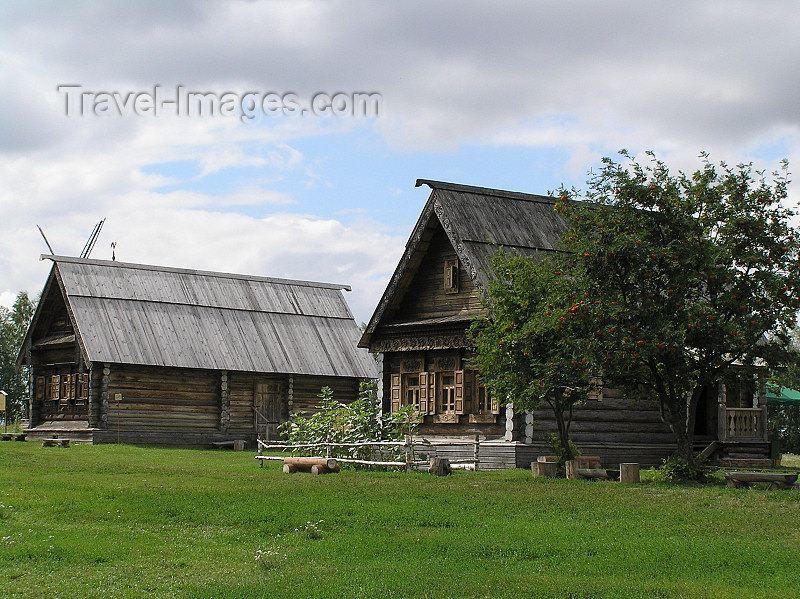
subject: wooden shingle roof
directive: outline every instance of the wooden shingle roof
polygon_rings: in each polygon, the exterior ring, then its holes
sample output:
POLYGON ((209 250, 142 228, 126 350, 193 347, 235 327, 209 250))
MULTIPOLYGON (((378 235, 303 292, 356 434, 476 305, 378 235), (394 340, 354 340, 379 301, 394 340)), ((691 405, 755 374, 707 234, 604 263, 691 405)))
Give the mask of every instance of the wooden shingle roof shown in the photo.
POLYGON ((55 277, 65 299, 84 357, 87 361, 222 370, 374 378, 376 373, 375 363, 369 355, 356 347, 360 333, 341 292, 349 286, 190 270, 46 255, 54 263, 51 278, 55 277))
POLYGON ((419 263, 427 232, 441 224, 457 255, 479 292, 484 292, 491 278, 491 262, 499 246, 526 256, 557 251, 559 241, 566 228, 565 222, 554 210, 555 198, 545 196, 421 179, 416 181, 416 186, 429 185, 431 193, 410 237, 403 255, 374 313, 360 342, 360 347, 368 347, 371 336, 379 326, 388 324, 385 319, 400 302, 419 263))

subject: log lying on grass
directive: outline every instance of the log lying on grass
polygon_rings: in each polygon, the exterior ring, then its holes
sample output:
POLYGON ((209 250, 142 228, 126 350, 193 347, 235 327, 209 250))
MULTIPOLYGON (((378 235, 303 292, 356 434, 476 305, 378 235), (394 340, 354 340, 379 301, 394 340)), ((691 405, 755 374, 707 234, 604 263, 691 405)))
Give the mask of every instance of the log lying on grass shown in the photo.
POLYGON ((297 471, 310 472, 313 474, 335 473, 340 471, 339 465, 335 459, 331 458, 303 457, 285 457, 283 469, 284 473, 292 473, 297 471))
POLYGON ((570 460, 566 462, 566 477, 570 480, 579 480, 583 479, 588 480, 608 480, 609 478, 607 471, 598 467, 582 467, 580 460, 570 460))

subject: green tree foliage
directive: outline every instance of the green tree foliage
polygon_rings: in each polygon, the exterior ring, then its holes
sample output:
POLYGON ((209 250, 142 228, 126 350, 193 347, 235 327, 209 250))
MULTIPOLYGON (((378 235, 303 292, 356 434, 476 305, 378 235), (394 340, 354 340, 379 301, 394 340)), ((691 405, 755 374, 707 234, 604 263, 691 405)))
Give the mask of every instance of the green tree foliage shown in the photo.
POLYGON ((580 314, 593 326, 581 329, 586 335, 578 341, 590 347, 607 383, 660 400, 663 418, 675 434, 679 456, 691 464, 694 460, 692 447, 696 407, 705 386, 739 376, 750 376, 758 365, 776 366, 785 363, 790 354, 789 337, 800 303, 798 288, 800 265, 798 235, 789 223, 793 213, 783 206, 788 183, 786 167, 768 177, 745 164, 734 167, 711 164, 704 155, 703 166, 692 175, 674 174, 649 152, 652 162, 643 166, 624 152, 625 166, 606 157, 601 170, 588 181, 587 202, 574 202, 576 191, 563 189, 557 208, 570 226, 563 243, 571 259, 563 277, 579 284, 578 291, 585 293, 580 314))
POLYGON ((26 392, 27 374, 24 369, 18 369, 16 365, 17 357, 35 309, 35 305, 29 298, 27 292, 19 292, 11 309, 0 305, 0 388, 8 393, 8 413, 10 422, 23 415, 26 392))
POLYGON ((533 411, 545 403, 552 409, 557 423, 558 441, 562 460, 575 458, 576 450, 568 437, 574 407, 586 399, 595 382, 593 375, 596 371, 592 352, 584 341, 586 321, 582 316, 585 311, 583 286, 584 280, 579 276, 568 278, 563 276, 563 269, 569 266, 568 261, 557 255, 538 261, 518 255, 498 251, 493 262, 493 279, 489 286, 485 315, 476 319, 469 330, 476 352, 474 363, 483 379, 497 397, 513 403, 515 407, 533 411))
POLYGON ((768 408, 768 426, 771 438, 777 442, 779 452, 784 453, 800 454, 800 405, 770 405, 768 408))

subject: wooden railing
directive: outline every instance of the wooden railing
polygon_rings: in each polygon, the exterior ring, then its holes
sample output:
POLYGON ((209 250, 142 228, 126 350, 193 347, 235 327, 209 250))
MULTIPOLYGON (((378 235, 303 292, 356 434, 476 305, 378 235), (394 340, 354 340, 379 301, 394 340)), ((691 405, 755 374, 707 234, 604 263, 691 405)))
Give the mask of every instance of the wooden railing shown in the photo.
POLYGON ((762 408, 725 408, 725 440, 752 439, 765 439, 765 410, 762 408))

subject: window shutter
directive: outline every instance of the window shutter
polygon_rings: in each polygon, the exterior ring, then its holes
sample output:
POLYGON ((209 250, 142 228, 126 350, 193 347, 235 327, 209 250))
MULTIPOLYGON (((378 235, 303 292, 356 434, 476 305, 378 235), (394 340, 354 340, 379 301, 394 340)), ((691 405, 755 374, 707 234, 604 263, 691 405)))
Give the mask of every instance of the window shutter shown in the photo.
POLYGON ((35 399, 38 401, 43 401, 45 397, 45 392, 46 380, 44 376, 40 376, 35 378, 35 399))
POLYGON ((436 414, 436 409, 437 398, 435 382, 436 383, 436 373, 428 373, 427 379, 428 399, 429 397, 428 406, 428 414, 436 414))
POLYGON ((49 394, 48 400, 58 400, 60 397, 60 375, 53 375, 50 377, 49 394))
POLYGON ((88 400, 89 375, 85 373, 79 374, 77 398, 79 399, 88 400))
POLYGON ((390 412, 395 412, 399 410, 401 405, 401 374, 391 374, 391 376, 390 412))
POLYGON ((419 412, 422 414, 428 414, 429 410, 428 404, 431 398, 429 392, 429 385, 428 380, 429 376, 427 372, 419 373, 419 412))
POLYGON ((454 391, 455 395, 455 414, 464 414, 464 407, 465 403, 464 398, 464 370, 455 371, 455 387, 454 391))
POLYGON ((473 370, 464 370, 464 413, 471 413, 475 411, 473 407, 475 404, 476 374, 473 370))

